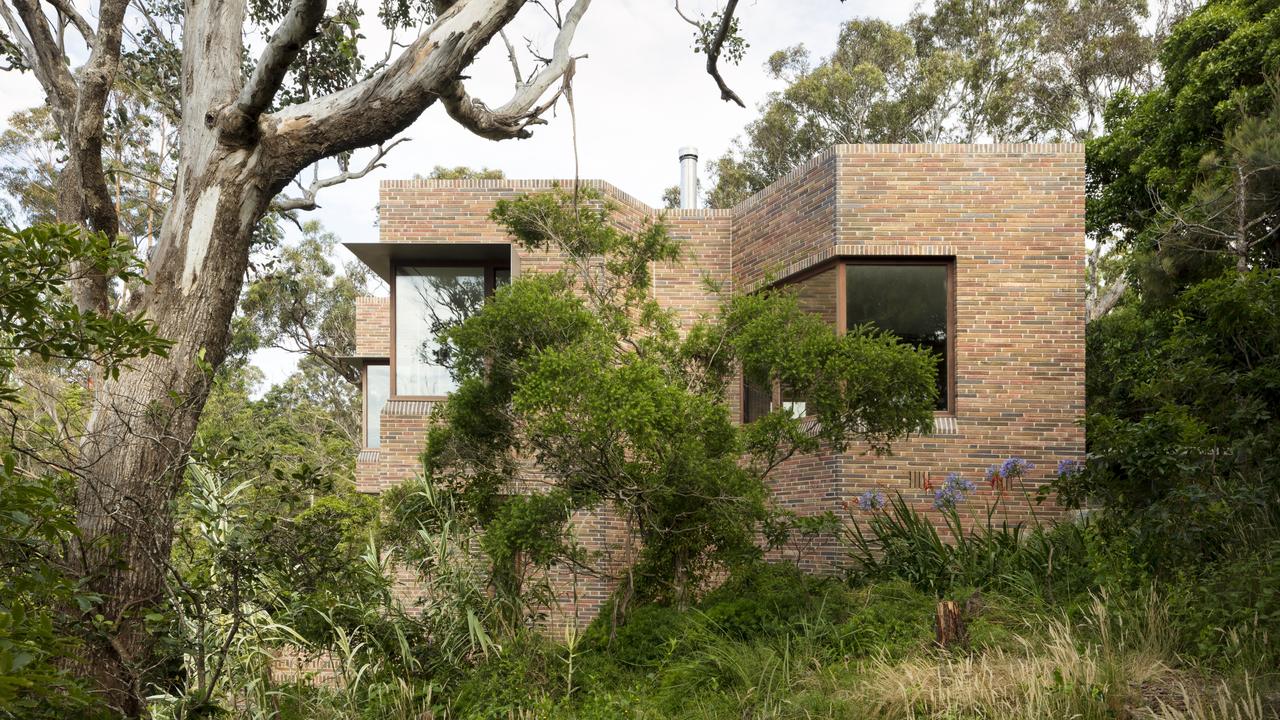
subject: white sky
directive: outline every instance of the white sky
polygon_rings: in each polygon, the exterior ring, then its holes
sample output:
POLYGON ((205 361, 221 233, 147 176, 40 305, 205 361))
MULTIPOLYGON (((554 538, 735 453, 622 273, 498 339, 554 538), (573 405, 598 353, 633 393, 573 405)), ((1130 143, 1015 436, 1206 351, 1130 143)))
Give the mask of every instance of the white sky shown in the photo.
MULTIPOLYGON (((691 144, 700 150, 705 184, 705 162, 722 154, 755 113, 754 106, 778 85, 763 71, 763 62, 774 50, 803 42, 816 57, 830 53, 841 23, 851 18, 873 16, 897 23, 905 20, 916 4, 908 0, 747 0, 738 7, 742 28, 751 46, 740 66, 722 64, 722 74, 750 109, 721 101, 713 80, 704 71, 705 57, 691 52, 693 29, 678 18, 668 0, 595 0, 578 29, 573 49, 589 57, 579 62, 574 84, 581 177, 606 179, 649 204, 659 205, 663 189, 678 182, 677 148, 691 144)), ((548 125, 536 127, 532 139, 495 142, 476 137, 453 123, 440 106, 433 106, 404 134, 413 140, 394 148, 382 168, 363 178, 321 192, 318 210, 310 215, 346 241, 371 241, 377 238, 374 209, 379 180, 425 175, 436 165, 498 168, 513 178, 561 178, 573 176, 572 130, 566 106, 562 103, 548 125)), ((513 79, 504 46, 498 41, 486 49, 467 72, 470 93, 494 106, 504 103, 513 79)), ((0 117, 45 102, 37 82, 30 74, 0 74, 0 117)), ((526 7, 509 37, 521 48, 521 36, 532 32, 540 48, 550 47, 551 28, 534 7, 526 7)), ((271 351, 254 358, 270 382, 280 381, 293 369, 293 357, 282 351, 271 351)), ((368 55, 382 55, 386 37, 369 26, 368 55)), ((709 11, 718 5, 714 0, 684 0, 685 13, 709 11)), ((376 25, 377 0, 361 0, 367 25, 376 25)), ((357 154, 353 167, 363 163, 357 154)))

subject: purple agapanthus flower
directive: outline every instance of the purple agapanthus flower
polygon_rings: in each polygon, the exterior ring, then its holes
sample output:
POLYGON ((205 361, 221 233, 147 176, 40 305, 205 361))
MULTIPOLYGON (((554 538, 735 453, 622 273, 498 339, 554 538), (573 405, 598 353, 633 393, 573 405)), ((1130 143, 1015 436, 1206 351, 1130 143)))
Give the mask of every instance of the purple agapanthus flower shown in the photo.
POLYGON ((1035 468, 1033 464, 1019 457, 1010 457, 1001 464, 999 471, 1001 476, 1005 478, 1019 477, 1035 468))
POLYGON ((1064 459, 1059 461, 1058 466, 1058 477, 1065 478, 1071 476, 1083 470, 1084 466, 1082 462, 1072 459, 1064 459))
POLYGON ((964 501, 966 494, 974 491, 976 487, 972 481, 960 477, 958 473, 949 473, 943 484, 934 491, 934 508, 940 510, 953 508, 958 504, 964 501))
POLYGON ((857 499, 858 506, 865 510, 879 510, 884 508, 887 504, 887 499, 883 492, 868 490, 861 494, 857 499))

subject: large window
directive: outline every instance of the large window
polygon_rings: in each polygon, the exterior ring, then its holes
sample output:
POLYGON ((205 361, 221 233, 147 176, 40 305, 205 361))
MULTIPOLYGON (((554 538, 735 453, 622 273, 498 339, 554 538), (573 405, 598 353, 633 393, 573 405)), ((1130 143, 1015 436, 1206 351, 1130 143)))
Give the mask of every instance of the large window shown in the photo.
MULTIPOLYGON (((954 371, 952 344, 953 310, 952 263, 949 259, 838 260, 837 261, 789 283, 804 310, 818 314, 842 332, 861 325, 870 324, 893 333, 906 342, 932 350, 939 358, 937 379, 939 394, 937 410, 954 409, 952 379, 954 371)), ((783 407, 798 415, 806 415, 807 405, 803 397, 776 383, 771 387, 743 383, 743 420, 754 421, 772 408, 783 407)))
POLYGON ((380 448, 380 414, 390 395, 390 369, 388 364, 370 364, 365 366, 365 401, 364 405, 365 417, 365 448, 380 448))
POLYGON ((479 309, 495 285, 508 282, 510 276, 508 268, 477 266, 401 266, 396 269, 393 297, 394 312, 393 391, 396 396, 423 397, 444 397, 457 386, 450 373, 447 349, 437 340, 441 332, 460 323, 479 309))
POLYGON ((932 351, 939 357, 937 380, 939 395, 937 408, 942 411, 950 407, 951 354, 950 349, 950 265, 942 263, 851 263, 845 263, 845 327, 849 328, 868 323, 897 335, 901 340, 932 351))

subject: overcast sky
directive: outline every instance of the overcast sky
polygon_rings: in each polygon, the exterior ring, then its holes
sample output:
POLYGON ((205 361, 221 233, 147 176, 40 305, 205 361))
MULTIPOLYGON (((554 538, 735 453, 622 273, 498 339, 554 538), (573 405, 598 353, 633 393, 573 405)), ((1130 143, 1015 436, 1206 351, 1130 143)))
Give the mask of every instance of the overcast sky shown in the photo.
MULTIPOLYGON (((907 18, 916 3, 902 0, 748 0, 739 6, 742 28, 751 46, 740 66, 721 64, 727 82, 747 102, 748 110, 721 100, 712 79, 704 71, 705 57, 691 52, 692 28, 679 19, 668 0, 595 0, 580 25, 574 45, 575 53, 589 56, 579 62, 574 84, 581 177, 606 179, 649 204, 659 205, 663 188, 678 183, 678 148, 690 144, 700 149, 701 163, 721 155, 755 113, 755 105, 778 84, 764 73, 763 62, 772 51, 802 42, 818 57, 831 52, 841 22, 856 17, 877 17, 896 23, 907 18)), ((310 214, 346 241, 376 241, 375 208, 379 180, 425 175, 436 165, 498 168, 513 178, 573 177, 572 129, 563 101, 548 125, 536 127, 531 139, 495 142, 476 137, 453 123, 440 106, 433 106, 404 134, 413 140, 395 148, 386 160, 387 167, 360 179, 321 192, 320 209, 310 214)), ((505 50, 498 41, 483 52, 467 72, 469 92, 493 107, 504 102, 513 81, 505 50)), ((32 75, 9 72, 0 76, 0 116, 45 102, 32 75)), ((520 47, 526 34, 541 48, 550 47, 551 29, 534 6, 524 8, 511 39, 520 47)), ((256 358, 271 382, 285 377, 294 365, 287 354, 272 352, 256 358)), ((684 0, 686 13, 708 12, 718 4, 709 0, 684 0)), ((369 53, 381 53, 386 36, 367 27, 369 53)), ((368 24, 376 24, 377 0, 361 0, 368 24)))

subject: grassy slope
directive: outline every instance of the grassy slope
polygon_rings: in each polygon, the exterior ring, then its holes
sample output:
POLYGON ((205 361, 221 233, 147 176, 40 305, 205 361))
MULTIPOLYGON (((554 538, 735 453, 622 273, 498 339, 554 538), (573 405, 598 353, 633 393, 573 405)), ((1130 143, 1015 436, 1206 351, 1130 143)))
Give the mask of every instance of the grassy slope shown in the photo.
POLYGON ((1274 690, 1278 681, 1264 637, 1224 634, 1214 662, 1194 659, 1180 652, 1180 633, 1170 620, 1169 601, 1155 590, 1135 590, 1105 597, 1082 595, 1050 604, 1040 598, 958 590, 953 596, 967 601, 970 640, 964 648, 943 652, 932 645, 933 598, 902 582, 878 582, 852 587, 838 581, 809 578, 786 566, 773 566, 736 578, 689 611, 642 606, 609 638, 609 627, 599 622, 577 641, 572 654, 565 645, 526 638, 477 670, 458 690, 450 715, 468 718, 544 717, 549 718, 1023 718, 1076 717, 1259 718, 1276 716, 1274 690))

